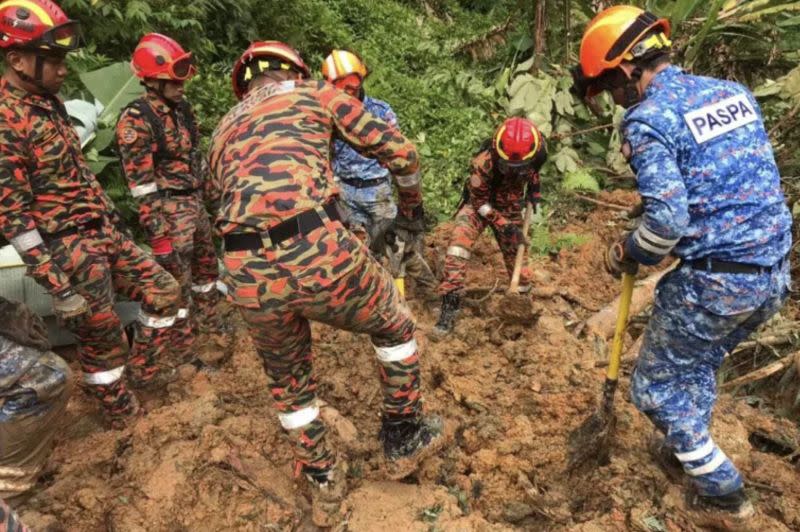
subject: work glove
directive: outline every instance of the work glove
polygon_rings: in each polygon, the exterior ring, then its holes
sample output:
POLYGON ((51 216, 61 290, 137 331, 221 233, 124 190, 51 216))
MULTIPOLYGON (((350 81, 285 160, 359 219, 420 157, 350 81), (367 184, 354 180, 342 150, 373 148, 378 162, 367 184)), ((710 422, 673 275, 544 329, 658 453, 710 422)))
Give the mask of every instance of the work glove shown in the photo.
POLYGON ((152 238, 150 242, 153 254, 156 261, 163 267, 167 268, 176 264, 176 256, 172 244, 172 240, 167 236, 163 236, 152 238))
POLYGON ((527 245, 527 240, 519 227, 513 223, 508 223, 501 228, 500 231, 504 238, 508 240, 511 245, 515 248, 517 248, 521 245, 527 245))
POLYGON ((605 255, 605 265, 606 271, 619 280, 624 272, 635 276, 639 268, 639 263, 629 256, 627 254, 625 250, 625 242, 628 237, 623 237, 622 239, 615 242, 609 247, 605 255))
POLYGON ((56 317, 63 323, 67 324, 79 318, 87 317, 90 310, 88 303, 84 297, 71 289, 67 289, 53 296, 53 307, 56 317))
POLYGON ((422 204, 418 204, 411 212, 405 212, 400 208, 392 226, 387 232, 396 232, 400 238, 405 231, 411 237, 424 232, 424 209, 422 204))

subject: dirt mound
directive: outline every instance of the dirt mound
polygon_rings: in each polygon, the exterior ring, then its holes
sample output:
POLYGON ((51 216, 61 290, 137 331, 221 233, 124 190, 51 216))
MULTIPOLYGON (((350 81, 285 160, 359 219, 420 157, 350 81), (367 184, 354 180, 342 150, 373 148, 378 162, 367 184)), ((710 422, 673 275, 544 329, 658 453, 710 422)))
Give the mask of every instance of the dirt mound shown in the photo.
MULTIPOLYGON (((642 530, 693 530, 680 514, 682 490, 661 472, 645 451, 652 427, 627 401, 627 382, 623 377, 617 403, 619 422, 610 464, 580 476, 565 474, 567 434, 596 408, 603 378, 593 343, 573 335, 580 322, 616 295, 617 282, 600 272, 604 245, 621 227, 609 210, 586 211, 561 230, 591 236, 585 244, 536 261, 537 293, 529 307, 513 308, 505 304, 503 293, 485 294, 466 306, 453 336, 437 344, 426 341, 435 315, 418 300, 410 302, 419 318, 427 409, 445 414, 457 427, 454 445, 438 456, 427 460, 418 474, 404 483, 385 481, 378 440, 380 393, 374 354, 367 339, 324 327, 314 327, 316 370, 320 378, 319 395, 328 405, 322 413, 334 428, 331 435, 349 462, 349 529, 358 531, 411 530, 642 530)), ((181 370, 183 381, 172 384, 168 394, 148 400, 149 414, 130 431, 102 431, 87 399, 79 394, 70 402, 65 429, 40 492, 20 510, 33 527, 55 530, 55 520, 68 530, 309 530, 307 489, 292 477, 290 451, 271 406, 262 369, 239 322, 236 336, 227 342, 230 357, 217 372, 181 370)), ((800 440, 796 426, 724 396, 718 405, 712 430, 716 440, 750 480, 749 489, 765 518, 764 530, 800 530, 800 477, 796 466, 784 457, 800 440)), ((471 286, 506 286, 505 273, 494 243, 486 236, 477 245, 468 276, 471 286)), ((446 226, 431 237, 431 260, 445 246, 446 226)), ((606 199, 619 203, 632 203, 628 193, 616 193, 606 199)))

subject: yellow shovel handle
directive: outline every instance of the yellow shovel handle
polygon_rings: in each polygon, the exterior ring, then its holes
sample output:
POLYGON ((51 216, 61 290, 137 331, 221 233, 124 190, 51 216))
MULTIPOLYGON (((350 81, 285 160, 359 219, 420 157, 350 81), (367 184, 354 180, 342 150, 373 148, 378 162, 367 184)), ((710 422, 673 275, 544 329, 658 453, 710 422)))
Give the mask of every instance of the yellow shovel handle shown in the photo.
POLYGON ((404 279, 403 277, 399 277, 394 279, 395 285, 399 292, 402 297, 405 297, 405 286, 404 279))
POLYGON ((607 379, 612 380, 617 380, 619 375, 620 362, 622 352, 624 335, 628 320, 635 279, 634 275, 624 273, 622 279, 622 291, 615 329, 607 374, 607 379))

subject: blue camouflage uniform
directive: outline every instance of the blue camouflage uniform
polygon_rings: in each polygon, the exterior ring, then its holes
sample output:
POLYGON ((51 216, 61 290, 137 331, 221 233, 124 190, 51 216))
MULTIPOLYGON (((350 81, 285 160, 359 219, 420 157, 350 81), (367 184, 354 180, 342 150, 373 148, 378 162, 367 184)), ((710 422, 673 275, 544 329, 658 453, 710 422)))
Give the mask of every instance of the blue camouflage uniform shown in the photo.
MULTIPOLYGON (((335 177, 341 186, 344 203, 348 212, 350 222, 363 227, 371 240, 375 240, 388 226, 397 215, 397 208, 393 196, 392 181, 388 170, 379 164, 377 160, 364 157, 349 145, 341 140, 336 140, 334 148, 333 170, 335 177), (359 188, 353 184, 374 181, 383 180, 379 185, 359 188)), ((391 125, 398 126, 397 116, 386 102, 365 96, 363 103, 367 110, 391 125)))
POLYGON ((759 108, 752 94, 740 84, 687 74, 672 65, 656 75, 645 91, 643 102, 627 111, 622 124, 623 135, 631 150, 630 163, 635 172, 645 209, 642 224, 625 240, 626 253, 642 264, 655 265, 670 253, 686 261, 717 260, 764 267, 752 273, 715 273, 699 270, 686 263, 664 277, 657 287, 653 315, 645 332, 643 347, 632 379, 632 400, 666 436, 665 443, 680 461, 701 496, 724 496, 742 487, 742 479, 736 468, 711 438, 708 428, 716 396, 715 375, 725 355, 780 309, 789 289, 789 267, 787 255, 791 247, 791 219, 780 185, 779 173, 759 108))

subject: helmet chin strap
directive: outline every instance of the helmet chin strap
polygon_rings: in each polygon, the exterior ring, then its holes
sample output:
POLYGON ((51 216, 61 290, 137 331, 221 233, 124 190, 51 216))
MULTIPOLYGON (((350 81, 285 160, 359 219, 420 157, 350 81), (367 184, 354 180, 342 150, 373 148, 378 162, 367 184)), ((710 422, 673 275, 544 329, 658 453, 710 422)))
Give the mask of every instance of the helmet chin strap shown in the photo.
POLYGON ((35 57, 34 76, 32 77, 21 71, 15 71, 19 78, 28 83, 33 85, 42 92, 50 94, 50 91, 43 85, 43 76, 44 60, 43 55, 37 52, 34 56, 35 57))
POLYGON ((144 83, 142 83, 148 91, 152 91, 170 108, 174 107, 176 103, 165 96, 165 89, 167 80, 161 79, 155 79, 158 83, 156 88, 150 86, 144 83))
POLYGON ((643 73, 642 67, 636 66, 630 76, 629 80, 622 88, 624 92, 623 97, 624 100, 621 106, 627 109, 637 104, 641 101, 641 95, 638 88, 638 84, 643 73))

